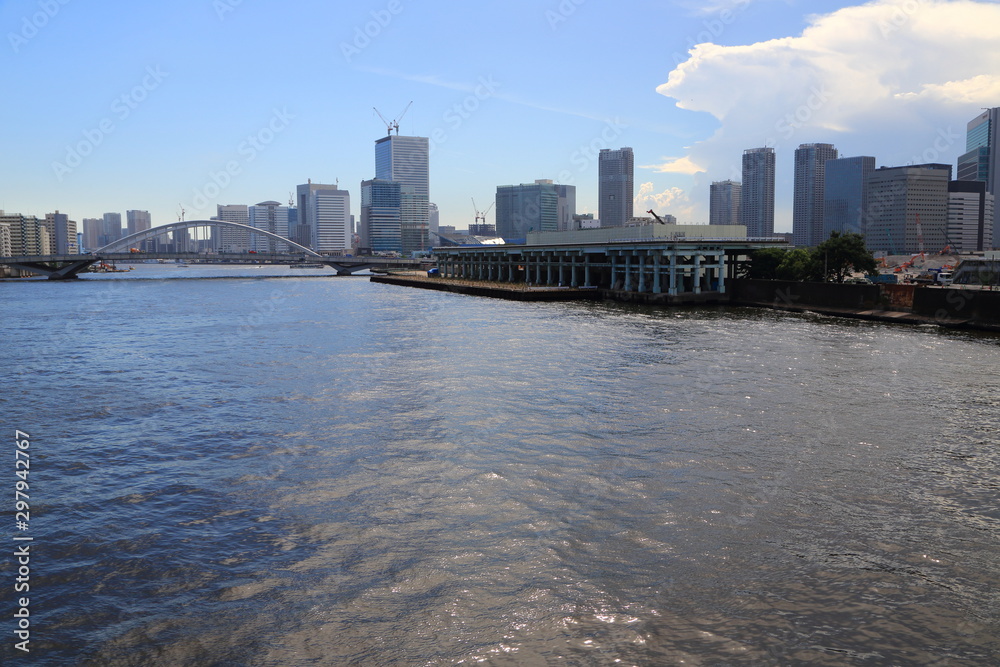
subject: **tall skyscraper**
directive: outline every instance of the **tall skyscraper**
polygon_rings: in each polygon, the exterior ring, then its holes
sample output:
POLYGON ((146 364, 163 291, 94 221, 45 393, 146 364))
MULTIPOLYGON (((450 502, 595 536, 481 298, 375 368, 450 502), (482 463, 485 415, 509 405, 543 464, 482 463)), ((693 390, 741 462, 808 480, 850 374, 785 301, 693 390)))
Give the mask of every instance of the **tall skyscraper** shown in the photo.
MULTIPOLYGON (((276 201, 266 201, 249 207, 248 212, 249 224, 256 229, 260 229, 288 239, 289 217, 289 208, 276 201)), ((289 249, 288 245, 262 235, 251 235, 253 247, 256 252, 285 252, 289 249)))
POLYGON ((395 181, 379 179, 372 179, 361 182, 361 211, 360 240, 361 247, 373 252, 402 252, 401 221, 401 184, 395 181))
POLYGON ((77 230, 77 222, 69 220, 68 215, 57 212, 46 214, 45 227, 51 250, 54 254, 75 254, 79 251, 76 240, 77 230))
POLYGON ((953 250, 960 252, 974 252, 988 250, 994 246, 992 223, 995 203, 995 197, 987 192, 986 182, 955 180, 948 183, 948 214, 947 241, 953 250))
POLYGON ((437 242, 440 223, 439 210, 438 204, 433 203, 429 203, 429 232, 431 245, 435 245, 437 242))
POLYGON ((948 220, 948 184, 951 179, 951 166, 944 164, 924 164, 898 167, 881 167, 870 174, 868 193, 868 211, 866 223, 866 247, 873 251, 882 251, 892 254, 908 254, 922 251, 939 252, 947 243, 946 239, 948 220))
POLYGON ((552 180, 542 179, 529 184, 498 186, 496 197, 496 229, 499 236, 509 239, 524 239, 529 231, 559 231, 561 215, 568 215, 570 226, 575 212, 575 186, 554 184, 552 180))
POLYGON ((773 147, 745 149, 742 160, 742 183, 740 205, 740 224, 747 227, 747 234, 749 238, 771 237, 774 231, 775 181, 775 155, 773 147))
POLYGON ((127 226, 127 234, 129 235, 151 229, 151 217, 148 211, 142 210, 127 210, 126 214, 127 226))
POLYGON ((298 223, 290 236, 291 240, 311 248, 317 252, 339 254, 351 248, 352 226, 350 208, 350 196, 348 190, 341 190, 337 184, 325 184, 313 183, 310 178, 306 184, 298 185, 296 190, 298 223))
POLYGON ((730 180, 713 182, 710 187, 710 225, 741 225, 739 214, 742 183, 730 180))
POLYGON ((826 164, 823 206, 823 217, 822 240, 827 240, 834 231, 841 234, 852 233, 865 234, 866 212, 868 208, 868 179, 875 168, 875 158, 871 156, 857 156, 829 160, 826 164))
MULTIPOLYGON (((1000 125, 1000 107, 995 107, 986 110, 968 123, 966 153, 958 158, 957 179, 965 181, 981 181, 987 183, 987 193, 993 195, 995 199, 1000 196, 1000 125)), ((995 207, 992 221, 994 243, 1000 243, 1000 208, 995 207)))
MULTIPOLYGON (((218 251, 226 253, 246 253, 253 249, 249 231, 225 226, 218 226, 218 251)), ((217 207, 217 219, 223 221, 249 225, 249 207, 245 205, 219 205, 217 207)), ((179 252, 187 251, 186 234, 179 238, 175 231, 174 236, 175 250, 179 252)))
POLYGON ((314 190, 309 198, 309 213, 311 237, 311 246, 316 252, 336 254, 342 254, 352 248, 351 241, 352 232, 349 191, 335 188, 314 190))
POLYGON ((83 243, 86 250, 91 251, 101 247, 100 240, 103 228, 103 220, 99 218, 84 218, 82 221, 83 237, 83 243))
POLYGON ((400 231, 403 253, 430 248, 429 227, 429 143, 427 137, 391 135, 376 140, 375 153, 376 172, 375 179, 400 183, 400 231))
MULTIPOLYGON (((601 149, 599 153, 599 218, 603 227, 620 227, 633 217, 634 177, 634 160, 632 148, 625 147, 616 150, 601 149)), ((570 218, 561 230, 567 230, 572 227, 570 218)))
POLYGON ((121 213, 103 213, 103 218, 102 233, 99 239, 99 247, 112 243, 122 238, 123 232, 121 213))
POLYGON ((827 161, 838 158, 838 151, 832 144, 819 143, 802 144, 795 150, 794 159, 793 237, 794 245, 802 247, 813 247, 825 240, 823 234, 825 174, 827 161))

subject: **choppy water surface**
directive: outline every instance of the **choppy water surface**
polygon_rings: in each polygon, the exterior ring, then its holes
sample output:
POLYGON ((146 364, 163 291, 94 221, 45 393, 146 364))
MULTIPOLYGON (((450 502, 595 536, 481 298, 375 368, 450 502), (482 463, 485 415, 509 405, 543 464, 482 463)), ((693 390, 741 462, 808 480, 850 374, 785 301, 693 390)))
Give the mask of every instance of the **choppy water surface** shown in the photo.
MULTIPOLYGON (((594 304, 522 304, 371 284, 362 278, 245 278, 169 280, 179 269, 151 267, 126 277, 64 284, 0 282, 3 425, 32 435, 32 664, 157 665, 601 665, 884 664, 985 665, 1000 662, 998 632, 1000 416, 1000 339, 922 327, 890 326, 749 310, 661 310, 594 304)), ((15 565, 8 555, 0 564, 7 609, 15 565)), ((10 615, 5 613, 3 663, 13 658, 10 615)), ((192 268, 187 275, 235 275, 192 268)))

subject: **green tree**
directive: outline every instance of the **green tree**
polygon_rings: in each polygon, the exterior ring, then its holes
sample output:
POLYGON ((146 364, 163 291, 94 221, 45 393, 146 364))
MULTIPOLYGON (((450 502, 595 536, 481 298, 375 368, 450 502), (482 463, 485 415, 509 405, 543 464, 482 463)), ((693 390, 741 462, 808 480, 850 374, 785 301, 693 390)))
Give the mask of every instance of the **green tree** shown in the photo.
POLYGON ((745 277, 752 279, 766 279, 770 280, 777 279, 777 272, 778 268, 784 259, 787 252, 785 249, 777 248, 766 248, 755 250, 749 253, 750 264, 746 268, 745 277))
POLYGON ((865 248, 864 238, 861 234, 855 233, 840 234, 834 230, 829 238, 818 245, 813 252, 820 269, 819 273, 822 279, 842 283, 847 276, 854 272, 862 272, 869 274, 877 272, 877 263, 870 251, 865 248))
POLYGON ((794 248, 784 252, 784 257, 776 272, 777 278, 781 280, 798 281, 813 281, 820 280, 822 275, 822 266, 818 263, 815 251, 807 248, 794 248))
POLYGON ((803 248, 766 248, 750 252, 750 263, 745 272, 744 277, 754 279, 799 281, 820 280, 822 275, 822 266, 817 262, 814 254, 811 250, 803 248))

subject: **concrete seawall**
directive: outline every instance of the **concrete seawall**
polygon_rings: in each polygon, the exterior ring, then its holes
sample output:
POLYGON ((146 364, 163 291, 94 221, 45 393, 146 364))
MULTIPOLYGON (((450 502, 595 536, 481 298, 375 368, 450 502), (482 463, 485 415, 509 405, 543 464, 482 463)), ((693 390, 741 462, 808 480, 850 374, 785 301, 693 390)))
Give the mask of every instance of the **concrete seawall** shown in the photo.
POLYGON ((936 324, 948 327, 1000 331, 1000 291, 931 287, 908 285, 867 285, 759 280, 735 280, 728 283, 732 305, 754 306, 801 312, 808 311, 837 316, 889 322, 902 322, 916 324, 936 324))
POLYGON ((600 300, 601 297, 597 289, 587 289, 528 287, 518 283, 491 283, 483 281, 458 280, 399 275, 379 275, 370 277, 371 282, 404 286, 476 296, 499 298, 520 301, 561 301, 584 300, 600 300))
POLYGON ((524 284, 431 278, 420 275, 378 275, 371 278, 373 282, 521 301, 550 301, 601 300, 659 306, 726 305, 761 307, 798 312, 814 312, 834 316, 885 322, 938 325, 948 327, 1000 332, 1000 292, 975 289, 956 289, 907 285, 868 285, 737 279, 727 281, 727 293, 712 292, 675 295, 631 292, 607 289, 588 289, 530 286, 524 284))

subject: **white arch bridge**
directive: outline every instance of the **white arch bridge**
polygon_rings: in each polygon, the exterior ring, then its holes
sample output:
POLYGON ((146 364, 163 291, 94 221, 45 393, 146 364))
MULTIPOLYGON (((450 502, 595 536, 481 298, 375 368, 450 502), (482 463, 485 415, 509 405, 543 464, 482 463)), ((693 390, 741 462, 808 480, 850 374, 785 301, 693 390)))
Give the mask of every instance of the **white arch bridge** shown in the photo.
POLYGON ((79 278, 78 274, 94 263, 113 261, 139 261, 147 259, 177 259, 223 261, 229 263, 320 263, 335 269, 339 275, 349 275, 361 270, 377 268, 420 268, 427 264, 427 260, 341 255, 324 255, 272 232, 238 223, 218 220, 193 220, 172 223, 131 234, 88 254, 60 255, 37 255, 0 257, 0 263, 22 270, 46 276, 53 280, 79 278), (211 226, 225 227, 263 237, 278 244, 284 244, 289 250, 285 252, 226 252, 207 255, 193 252, 131 252, 135 245, 170 232, 211 226))

